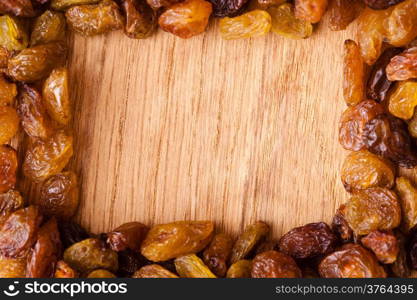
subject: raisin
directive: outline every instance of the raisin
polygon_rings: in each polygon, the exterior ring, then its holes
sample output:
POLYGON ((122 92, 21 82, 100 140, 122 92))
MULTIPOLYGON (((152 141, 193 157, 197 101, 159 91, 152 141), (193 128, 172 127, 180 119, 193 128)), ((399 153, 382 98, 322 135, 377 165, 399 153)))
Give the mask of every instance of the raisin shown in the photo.
POLYGON ((332 224, 332 230, 336 233, 337 233, 340 239, 344 242, 348 242, 353 240, 353 231, 350 227, 346 219, 346 206, 347 205, 343 204, 337 209, 335 216, 333 217, 332 224))
POLYGON ((363 135, 363 140, 368 150, 373 153, 379 155, 396 163, 401 167, 410 168, 417 166, 417 157, 414 144, 409 135, 407 129, 407 124, 402 120, 386 114, 378 116, 366 123, 363 135))
POLYGON ((354 21, 359 15, 362 10, 363 6, 361 0, 331 0, 329 6, 329 16, 330 14, 329 23, 330 30, 337 31, 346 29, 348 25, 354 21))
POLYGON ((403 214, 403 219, 402 219, 404 230, 408 231, 417 225, 417 190, 411 182, 407 178, 403 177, 398 177, 396 180, 396 190, 400 200, 403 214))
POLYGON ((129 222, 131 223, 126 223, 118 227, 111 232, 107 234, 107 242, 114 251, 123 251, 129 249, 135 251, 140 251, 140 247, 147 234, 149 230, 147 226, 141 223, 137 222, 129 222))
POLYGON ((187 255, 181 256, 175 259, 175 266, 178 274, 183 278, 217 278, 204 263, 201 259, 194 254, 189 254, 187 255))
POLYGON ((0 255, 9 258, 19 258, 26 257, 35 241, 37 236, 38 228, 42 219, 38 209, 34 206, 29 206, 29 207, 20 209, 12 213, 0 229, 0 255))
MULTIPOLYGON (((1 46, 0 47, 0 73, 7 73, 7 70, 8 62, 12 55, 12 51, 10 51, 5 48, 1 46)), ((0 94, 0 100, 2 96, 0 94)), ((1 74, 0 78, 2 76, 1 74)))
POLYGON ((20 117, 23 128, 28 136, 33 137, 37 137, 45 139, 51 134, 51 123, 46 111, 42 97, 40 93, 33 87, 29 85, 25 84, 19 87, 18 102, 18 113, 20 117))
POLYGON ((408 121, 408 129, 409 133, 413 138, 417 138, 417 112, 415 111, 412 118, 408 121))
POLYGON ((1 46, 10 51, 19 51, 24 49, 28 46, 29 38, 25 27, 23 23, 19 20, 17 18, 6 15, 0 17, 0 46, 1 46))
POLYGON ((259 245, 256 249, 255 253, 256 255, 267 251, 276 250, 277 248, 277 244, 273 241, 266 241, 259 244, 259 245))
POLYGON ((178 278, 178 276, 166 269, 161 266, 156 264, 151 264, 153 265, 148 265, 143 267, 133 274, 132 278, 178 278))
POLYGON ((397 55, 393 57, 387 66, 386 69, 387 78, 391 81, 397 81, 412 79, 417 78, 417 47, 412 47, 397 55))
POLYGON ((25 274, 26 268, 26 258, 7 258, 0 255, 0 278, 23 278, 27 275, 25 274))
POLYGON ((405 46, 414 40, 417 36, 417 1, 413 0, 407 0, 395 6, 390 15, 387 19, 385 24, 386 32, 386 37, 389 43, 394 46, 399 47, 405 46))
POLYGON ((385 35, 385 29, 384 24, 386 20, 391 13, 392 9, 380 10, 376 11, 369 8, 366 8, 359 18, 358 40, 360 45, 361 50, 361 54, 365 62, 369 65, 374 64, 382 52, 382 47, 385 35))
POLYGON ((124 21, 122 16, 116 3, 110 0, 105 0, 97 4, 74 6, 66 11, 66 17, 68 24, 72 30, 81 35, 86 36, 90 36, 107 33, 114 30, 118 30, 123 28, 124 21))
POLYGON ((372 69, 368 79, 367 85, 367 89, 366 93, 368 98, 373 99, 379 102, 382 102, 386 100, 393 83, 387 79, 386 68, 392 58, 401 52, 403 48, 390 48, 384 51, 384 52, 376 62, 372 69))
POLYGON ((254 10, 233 18, 226 17, 220 20, 220 33, 222 37, 227 40, 247 38, 252 37, 256 37, 264 35, 270 31, 271 27, 271 17, 266 11, 260 10, 254 10))
POLYGON ((102 268, 113 272, 117 271, 118 267, 118 258, 117 253, 110 249, 106 247, 105 243, 97 239, 93 238, 89 238, 73 245, 66 249, 64 253, 64 260, 72 267, 78 271, 82 273, 86 273, 96 269, 102 268))
POLYGON ((204 262, 216 276, 221 277, 225 277, 227 270, 227 264, 233 245, 233 241, 228 235, 224 234, 216 234, 208 248, 203 252, 203 258, 204 262))
POLYGON ((397 117, 402 119, 407 120, 412 118, 414 114, 415 106, 417 106, 417 82, 411 81, 403 81, 398 83, 395 89, 391 95, 389 99, 389 110, 391 114, 397 117))
POLYGON ((346 220, 357 235, 365 235, 375 230, 387 230, 395 228, 400 225, 401 217, 401 208, 397 196, 394 192, 387 189, 377 187, 355 192, 346 204, 346 220))
POLYGON ((28 258, 26 277, 31 278, 46 278, 53 277, 55 271, 55 267, 59 257, 61 254, 61 242, 56 220, 55 219, 51 219, 39 229, 37 236, 37 240, 28 258))
POLYGON ((346 244, 341 249, 330 254, 325 258, 322 261, 319 266, 319 272, 321 277, 328 278, 385 278, 386 274, 383 268, 379 264, 374 255, 359 245, 355 244, 346 244))
POLYGON ((300 19, 304 20, 311 23, 317 23, 320 21, 324 14, 327 8, 328 2, 328 0, 295 0, 295 16, 300 19))
POLYGON ((140 253, 128 249, 123 251, 118 252, 119 266, 118 274, 123 277, 131 277, 133 273, 134 273, 141 268, 144 264, 149 263, 140 253))
POLYGON ((210 242, 213 236, 214 224, 209 221, 180 221, 161 225, 157 225, 151 228, 141 247, 141 253, 148 259, 155 262, 164 261, 191 253, 197 253, 204 249, 210 242))
POLYGON ((372 9, 377 10, 383 10, 395 5, 404 1, 405 0, 364 0, 365 4, 372 9))
POLYGON ((212 7, 211 3, 203 0, 186 0, 186 1, 172 5, 160 16, 158 21, 160 26, 163 30, 182 38, 188 38, 202 33, 205 31, 208 24, 209 18, 212 12, 212 7))
POLYGON ((234 17, 242 13, 243 11, 246 7, 249 1, 247 0, 210 0, 213 6, 213 16, 222 18, 225 17, 234 17))
POLYGON ((16 111, 13 107, 5 106, 0 106, 0 145, 7 143, 11 139, 15 136, 19 128, 19 118, 16 111))
POLYGON ((16 84, 12 83, 11 83, 5 79, 5 78, 1 73, 0 76, 0 106, 3 106, 12 104, 14 100, 17 95, 17 89, 16 84))
POLYGON ((112 273, 104 269, 99 269, 91 272, 87 275, 87 278, 116 278, 116 276, 112 273))
POLYGON ((11 147, 6 145, 0 145, 0 193, 4 193, 15 187, 16 182, 16 178, 18 163, 17 154, 15 150, 11 147))
POLYGON ((23 208, 24 204, 25 204, 23 199, 21 195, 18 191, 14 190, 10 190, 5 193, 1 194, 0 195, 0 229, 4 222, 6 221, 10 214, 19 209, 23 208))
POLYGON ((365 72, 364 63, 362 58, 360 54, 360 49, 358 45, 354 41, 350 40, 346 40, 344 44, 344 55, 343 70, 344 74, 343 85, 343 91, 345 102, 349 105, 355 105, 359 103, 363 100, 364 94, 364 84, 365 72))
POLYGON ((388 162, 377 156, 367 151, 361 150, 363 151, 353 152, 348 155, 345 160, 342 167, 341 174, 342 182, 346 190, 349 192, 366 189, 372 187, 382 187, 391 188, 394 184, 395 175, 393 166, 388 162))
POLYGON ((0 14, 11 14, 16 16, 25 17, 32 17, 36 14, 35 13, 31 0, 4 0, 0 1, 0 14))
POLYGON ((26 153, 23 165, 23 171, 26 177, 27 177, 34 181, 42 181, 61 172, 62 170, 67 164, 73 153, 73 139, 72 135, 68 135, 65 131, 60 130, 45 141, 38 139, 30 143, 29 147, 26 153))
POLYGON ((40 16, 36 19, 32 30, 30 43, 32 47, 33 46, 55 42, 61 41, 65 40, 66 34, 66 21, 65 17, 63 13, 47 10, 40 16))
POLYGON ((143 0, 123 0, 121 6, 124 12, 126 20, 125 33, 129 38, 140 39, 146 38, 151 35, 154 31, 156 27, 157 22, 157 17, 155 11, 143 0))
POLYGON ((399 248, 397 240, 395 236, 391 232, 373 231, 361 239, 361 244, 372 251, 380 262, 386 264, 390 264, 394 262, 397 258, 399 252, 399 248))
POLYGON ((248 260, 238 260, 238 261, 231 265, 227 272, 226 277, 229 278, 251 278, 252 266, 252 261, 248 260))
POLYGON ((49 44, 40 45, 25 49, 8 61, 8 71, 12 78, 18 81, 31 82, 47 77, 54 68, 62 64, 66 58, 67 49, 62 43, 58 42, 48 43, 49 44))
POLYGON ((337 236, 333 233, 328 225, 322 222, 318 223, 312 223, 299 227, 293 229, 284 235, 279 242, 279 247, 280 251, 295 258, 300 259, 312 258, 319 255, 326 254, 334 250, 338 242, 337 236))
MULTIPOLYGON (((256 5, 256 8, 266 9, 272 7, 277 7, 286 2, 285 0, 256 0, 254 4, 256 5)), ((253 3, 251 2, 250 1, 249 6, 250 6, 248 10, 250 10, 251 6, 253 3)))
POLYGON ((60 221, 59 224, 59 228, 61 239, 63 246, 64 250, 72 245, 82 241, 90 237, 90 234, 82 227, 78 224, 74 222, 68 221, 60 221))
POLYGON ((52 0, 51 3, 51 7, 56 10, 66 10, 71 7, 74 6, 80 5, 95 4, 101 1, 102 0, 52 0))
POLYGON ((51 177, 42 184, 40 195, 34 202, 37 206, 38 205, 43 213, 50 216, 55 216, 62 219, 70 219, 76 212, 79 202, 79 193, 77 176, 71 171, 60 173, 51 177))
POLYGON ((301 271, 294 260, 289 256, 285 254, 278 251, 268 251, 257 255, 256 256, 253 261, 253 265, 251 275, 254 278, 298 278, 302 277, 301 271))
POLYGON ((270 228, 266 223, 259 221, 246 227, 244 232, 239 236, 233 247, 232 252, 230 259, 230 263, 232 264, 236 262, 249 256, 255 249, 260 242, 262 242, 269 232, 270 228))
POLYGON ((271 17, 271 31, 275 33, 283 36, 288 38, 297 39, 302 39, 307 38, 312 35, 313 31, 313 27, 311 23, 303 20, 297 19, 294 14, 294 9, 292 4, 288 3, 283 4, 278 6, 270 6, 267 10, 271 17))
POLYGON ((408 251, 408 255, 413 269, 417 269, 417 231, 414 231, 411 236, 409 243, 408 251))
POLYGON ((339 125, 339 141, 343 148, 347 150, 356 151, 364 149, 365 147, 362 136, 364 128, 367 122, 371 120, 377 116, 384 113, 384 107, 380 104, 372 100, 365 100, 356 105, 348 107, 343 113, 340 120, 339 125))
POLYGON ((411 274, 411 270, 408 261, 408 257, 407 259, 408 254, 406 250, 406 239, 404 235, 400 232, 398 231, 394 231, 394 234, 397 240, 397 242, 399 249, 399 254, 398 252, 397 259, 390 265, 389 266, 391 271, 393 275, 397 277, 406 278, 410 276, 411 274))
POLYGON ((78 277, 78 273, 73 269, 65 262, 61 260, 57 262, 55 271, 54 278, 76 278, 78 277))

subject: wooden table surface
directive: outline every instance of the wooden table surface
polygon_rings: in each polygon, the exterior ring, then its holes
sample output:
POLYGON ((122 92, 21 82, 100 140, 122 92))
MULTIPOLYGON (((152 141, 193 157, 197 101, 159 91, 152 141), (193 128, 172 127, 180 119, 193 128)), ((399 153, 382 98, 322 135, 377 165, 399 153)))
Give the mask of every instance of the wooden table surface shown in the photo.
POLYGON ((278 237, 290 228, 310 222, 323 220, 330 221, 338 205, 348 199, 339 178, 340 169, 345 153, 336 141, 339 116, 345 107, 342 97, 342 52, 344 39, 355 37, 355 25, 343 32, 330 32, 326 18, 310 39, 297 41, 286 39, 272 33, 265 37, 234 41, 223 41, 219 35, 217 23, 213 23, 206 34, 187 40, 183 40, 161 31, 147 40, 130 40, 120 32, 86 39, 79 36, 72 39, 72 52, 70 60, 72 95, 75 105, 76 154, 72 165, 82 180, 81 205, 77 219, 94 232, 106 231, 125 222, 134 220, 150 224, 185 219, 213 219, 219 227, 233 234, 241 231, 244 225, 259 219, 272 224, 274 237, 278 237))

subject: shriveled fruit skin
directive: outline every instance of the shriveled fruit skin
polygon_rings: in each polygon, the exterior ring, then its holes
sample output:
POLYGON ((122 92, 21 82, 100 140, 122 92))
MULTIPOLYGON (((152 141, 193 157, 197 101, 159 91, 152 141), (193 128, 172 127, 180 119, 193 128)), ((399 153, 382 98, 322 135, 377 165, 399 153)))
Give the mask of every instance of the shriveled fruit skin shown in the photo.
MULTIPOLYGON (((280 6, 280 5, 285 3, 287 1, 283 0, 258 0, 255 2, 256 8, 266 9, 270 7, 275 7, 280 6)), ((250 10, 251 6, 247 9, 250 10)), ((248 3, 251 4, 253 3, 248 3)))
POLYGON ((412 118, 408 121, 408 129, 409 133, 413 138, 417 138, 417 112, 415 111, 412 118))
POLYGON ((398 177, 396 180, 396 189, 401 204, 402 210, 402 214, 403 218, 402 219, 403 227, 407 233, 409 231, 417 225, 417 190, 410 180, 404 177, 398 177))
POLYGON ((25 274, 26 268, 26 259, 25 257, 21 258, 7 258, 0 255, 0 278, 23 278, 27 275, 25 274))
POLYGON ((251 278, 252 267, 253 265, 252 261, 248 260, 238 260, 238 261, 232 264, 229 268, 226 275, 227 278, 251 278))
POLYGON ((366 93, 368 98, 373 99, 379 102, 384 102, 387 98, 393 84, 387 77, 386 70, 387 65, 388 65, 393 57, 402 52, 402 48, 389 48, 383 52, 376 62, 372 69, 368 78, 367 85, 366 93))
POLYGON ((33 82, 41 79, 47 77, 54 68, 62 64, 66 60, 67 48, 62 43, 58 42, 48 43, 49 44, 40 45, 25 49, 8 61, 8 71, 11 77, 16 81, 33 82))
POLYGON ((30 207, 23 208, 16 211, 11 214, 3 225, 0 230, 0 255, 9 258, 22 258, 27 256, 32 246, 36 240, 39 226, 42 220, 42 217, 38 209, 34 206, 28 206, 30 207))
POLYGON ((98 4, 74 6, 68 9, 65 14, 69 27, 77 33, 84 36, 92 36, 107 33, 114 30, 122 29, 124 24, 124 20, 116 3, 110 0, 105 0, 98 4))
POLYGON ((202 33, 205 31, 208 24, 209 18, 212 12, 212 3, 202 0, 184 0, 186 1, 171 5, 159 18, 158 23, 163 30, 185 39, 202 33))
POLYGON ((269 240, 271 241, 265 241, 261 243, 257 246, 255 251, 255 255, 259 254, 263 252, 274 250, 276 250, 278 246, 276 242, 269 240))
POLYGON ((183 278, 217 278, 203 262, 199 257, 194 254, 189 254, 187 255, 181 256, 175 259, 175 266, 178 274, 183 278))
POLYGON ((133 250, 128 249, 123 251, 118 252, 119 269, 117 274, 121 276, 122 277, 132 277, 133 274, 141 268, 145 264, 150 262, 140 254, 140 252, 133 251, 133 250))
POLYGON ((384 26, 385 21, 391 13, 392 7, 385 10, 373 10, 369 8, 366 8, 361 15, 359 19, 358 38, 359 44, 361 48, 361 53, 364 60, 368 65, 372 65, 378 58, 381 55, 384 38, 386 34, 384 26))
POLYGON ((49 278, 54 276, 55 268, 58 260, 61 254, 62 248, 56 219, 51 219, 39 229, 37 236, 37 240, 28 257, 26 273, 26 277, 31 278, 49 278))
POLYGON ((233 245, 233 241, 228 235, 221 233, 215 235, 211 243, 206 249, 203 254, 203 260, 204 262, 216 276, 220 277, 224 277, 227 271, 227 263, 232 250, 233 245))
POLYGON ((343 148, 347 150, 356 151, 363 150, 365 147, 363 140, 363 131, 367 122, 371 120, 377 116, 384 113, 384 107, 380 104, 372 100, 364 100, 358 104, 353 106, 348 107, 343 113, 340 120, 339 125, 339 141, 343 148))
POLYGON ((30 43, 32 47, 33 46, 50 43, 51 42, 56 42, 65 40, 66 34, 66 21, 64 13, 46 10, 43 14, 36 19, 33 26, 30 43))
POLYGON ((301 278, 302 276, 301 270, 299 268, 293 258, 281 252, 277 251, 268 251, 257 255, 253 261, 253 265, 251 273, 252 278, 301 278))
POLYGON ((46 140, 37 139, 31 142, 26 153, 23 165, 23 171, 26 177, 27 177, 34 181, 42 181, 62 171, 67 164, 73 153, 73 137, 62 130, 60 130, 46 140))
POLYGON ((121 6, 124 12, 125 17, 126 21, 125 29, 125 33, 129 38, 138 39, 142 39, 147 37, 151 35, 155 30, 157 23, 157 19, 156 12, 149 6, 145 0, 123 0, 121 6))
POLYGON ((383 10, 395 5, 404 1, 405 0, 364 0, 365 4, 372 9, 377 10, 383 10))
POLYGON ((389 266, 391 273, 396 277, 404 278, 408 278, 411 274, 411 267, 408 261, 408 255, 406 247, 407 242, 406 238, 403 233, 402 234, 401 232, 397 230, 393 232, 396 237, 399 250, 399 252, 397 256, 397 259, 390 265, 389 266))
POLYGON ((15 187, 17 174, 18 160, 16 150, 11 147, 7 145, 0 145, 0 193, 4 193, 15 187))
POLYGON ((0 106, 4 106, 12 104, 14 100, 17 95, 17 89, 16 84, 12 83, 11 83, 7 80, 5 78, 1 73, 0 76, 0 106))
POLYGON ((87 275, 87 278, 116 278, 116 276, 112 273, 104 269, 99 269, 91 272, 87 275))
POLYGON ((402 81, 397 84, 394 90, 389 99, 389 110, 391 114, 399 118, 406 120, 413 118, 415 108, 417 105, 417 82, 413 81, 402 81))
POLYGON ((113 250, 118 252, 128 249, 139 252, 141 245, 147 234, 149 230, 149 227, 141 223, 137 222, 130 222, 122 225, 107 234, 107 242, 113 250))
POLYGON ((25 27, 21 21, 14 17, 9 16, 5 15, 0 17, 0 45, 10 51, 19 51, 24 49, 28 46, 29 38, 25 27))
POLYGON ((234 17, 242 13, 243 11, 246 7, 249 1, 247 0, 210 0, 213 6, 213 16, 221 18, 226 17, 234 17))
POLYGON ((141 246, 141 253, 148 259, 155 262, 164 261, 187 254, 193 253, 197 253, 204 249, 210 242, 213 236, 214 224, 209 221, 180 221, 171 223, 159 225, 157 225, 151 228, 141 246))
POLYGON ((0 106, 0 145, 7 143, 11 139, 15 136, 19 128, 19 119, 18 115, 16 111, 13 107, 7 106, 0 106))
POLYGON ((385 188, 381 188, 377 187, 355 192, 346 204, 346 219, 353 230, 357 235, 365 235, 375 230, 388 230, 396 228, 400 225, 401 217, 401 208, 396 194, 392 191, 385 188))
POLYGON ((42 93, 43 98, 45 106, 49 115, 55 121, 62 125, 68 125, 72 118, 72 104, 69 93, 68 70, 65 66, 60 68, 54 69, 44 83, 42 93))
POLYGON ((58 225, 59 225, 59 228, 61 240, 64 249, 65 249, 77 243, 89 238, 91 236, 90 235, 83 227, 76 223, 71 221, 60 221, 58 225))
POLYGON ((387 64, 386 71, 388 80, 393 81, 399 81, 404 80, 413 79, 417 78, 417 47, 412 47, 399 54, 392 58, 388 65, 387 64))
POLYGON ((335 216, 333 217, 332 224, 332 230, 338 235, 340 240, 344 242, 352 241, 354 236, 353 235, 353 231, 350 227, 346 219, 346 206, 347 205, 344 204, 340 205, 336 212, 335 216))
POLYGON ((320 21, 324 14, 327 8, 328 4, 328 0, 295 0, 295 16, 300 19, 304 20, 311 23, 317 23, 320 21))
POLYGON ((320 255, 327 254, 336 248, 338 241, 337 237, 326 223, 321 222, 319 223, 312 223, 299 227, 293 229, 286 233, 279 241, 279 247, 280 251, 297 259, 302 259, 311 258, 320 255))
POLYGON ((328 12, 330 16, 329 21, 329 26, 331 30, 336 31, 343 30, 347 28, 347 26, 357 18, 362 10, 363 6, 362 1, 358 0, 334 0, 329 2, 329 7, 328 12))
POLYGON ((153 265, 148 265, 143 267, 137 271, 133 274, 132 278, 178 278, 178 276, 161 266, 156 264, 151 264, 153 265))
POLYGON ((5 193, 0 194, 0 228, 4 223, 10 215, 10 214, 19 209, 23 208, 24 204, 25 204, 23 199, 20 193, 16 190, 10 190, 5 193))
POLYGON ((355 244, 346 244, 341 249, 330 254, 322 260, 319 266, 319 272, 321 277, 328 278, 385 278, 386 274, 383 268, 379 264, 377 260, 373 254, 359 245, 355 244))
POLYGON ((417 155, 414 144, 407 130, 407 124, 402 120, 386 114, 382 114, 367 122, 364 129, 363 140, 366 147, 369 151, 392 161, 401 167, 408 168, 414 168, 417 164, 417 155))
POLYGON ((26 84, 19 86, 18 103, 18 113, 21 120, 21 124, 27 135, 34 138, 38 138, 47 139, 51 135, 52 131, 52 125, 46 111, 42 97, 38 90, 32 86, 26 84))
POLYGON ((288 38, 297 39, 302 39, 307 38, 312 35, 313 31, 313 27, 311 23, 303 20, 297 19, 294 14, 294 8, 292 4, 288 3, 285 3, 278 6, 274 6, 268 7, 267 11, 271 17, 271 31, 275 33, 283 36, 288 38))
POLYGON ((351 153, 346 157, 342 167, 341 174, 342 183, 347 191, 350 192, 357 190, 361 190, 373 187, 383 187, 390 188, 394 185, 395 175, 395 170, 391 164, 376 155, 364 150, 351 153))
POLYGON ((271 17, 268 12, 261 10, 254 10, 233 18, 226 17, 220 20, 219 27, 220 25, 220 33, 223 39, 230 40, 235 39, 239 39, 252 37, 256 37, 264 35, 270 31, 272 22, 271 17))
POLYGON ((360 49, 356 42, 350 40, 346 40, 344 44, 344 52, 343 71, 344 75, 343 84, 343 91, 345 102, 349 105, 355 105, 359 103, 363 100, 364 96, 364 88, 365 72, 364 63, 360 53, 360 49))
POLYGON ((0 1, 0 14, 9 14, 21 17, 33 17, 35 13, 31 0, 4 0, 0 1))
POLYGON ((42 184, 40 196, 35 199, 34 203, 39 206, 44 215, 55 216, 60 219, 70 219, 75 214, 79 204, 79 195, 78 180, 76 174, 71 171, 66 171, 53 176, 48 179, 42 184))
POLYGON ((239 236, 232 249, 232 253, 230 259, 230 265, 236 262, 239 260, 244 259, 252 253, 256 247, 268 234, 270 229, 268 225, 263 222, 259 221, 246 227, 243 233, 239 236))
POLYGON ((399 248, 398 243, 396 238, 392 232, 373 231, 361 239, 361 242, 364 246, 372 251, 380 262, 386 264, 390 264, 394 262, 397 258, 399 252, 399 248))
POLYGON ((54 278, 76 278, 78 277, 78 273, 73 269, 65 262, 62 260, 61 260, 57 262, 55 271, 54 276, 54 278))
POLYGON ((0 46, 0 72, 3 73, 7 73, 7 68, 8 62, 12 55, 12 51, 7 50, 5 47, 0 46))
POLYGON ((64 255, 64 261, 81 273, 86 273, 96 269, 106 269, 113 272, 116 272, 118 268, 118 260, 117 253, 110 249, 106 247, 104 242, 94 238, 89 238, 73 245, 65 250, 64 255))
POLYGON ((414 0, 405 0, 405 1, 393 7, 392 12, 385 22, 386 36, 387 39, 390 44, 397 47, 401 47, 406 45, 413 41, 417 36, 417 2, 414 0))
POLYGON ((102 0, 52 0, 51 3, 51 7, 55 10, 66 10, 71 7, 73 6, 82 5, 95 4, 100 2, 102 0))
POLYGON ((415 231, 413 231, 413 233, 411 235, 408 247, 408 256, 411 263, 411 265, 413 269, 417 269, 417 232, 415 231))

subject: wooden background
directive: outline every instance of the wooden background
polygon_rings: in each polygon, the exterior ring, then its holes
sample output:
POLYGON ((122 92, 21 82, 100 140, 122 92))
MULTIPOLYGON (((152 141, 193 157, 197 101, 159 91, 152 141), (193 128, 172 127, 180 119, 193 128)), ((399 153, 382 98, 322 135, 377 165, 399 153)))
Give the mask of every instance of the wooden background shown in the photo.
POLYGON ((273 225, 273 234, 276 238, 292 227, 319 220, 329 221, 338 205, 347 199, 339 178, 339 170, 345 154, 337 141, 337 126, 339 117, 345 106, 342 97, 342 47, 344 39, 354 37, 355 26, 344 32, 330 32, 325 19, 311 39, 296 41, 286 39, 272 33, 265 37, 235 41, 224 41, 220 38, 217 24, 213 23, 206 34, 184 41, 161 31, 148 40, 130 40, 120 32, 87 39, 78 36, 72 39, 72 52, 70 62, 72 85, 72 97, 75 103, 76 154, 73 166, 82 178, 82 200, 78 219, 94 232, 106 231, 125 222, 135 220, 147 223, 157 223, 185 219, 210 219, 229 232, 235 234, 247 224, 256 220, 263 220, 273 225))

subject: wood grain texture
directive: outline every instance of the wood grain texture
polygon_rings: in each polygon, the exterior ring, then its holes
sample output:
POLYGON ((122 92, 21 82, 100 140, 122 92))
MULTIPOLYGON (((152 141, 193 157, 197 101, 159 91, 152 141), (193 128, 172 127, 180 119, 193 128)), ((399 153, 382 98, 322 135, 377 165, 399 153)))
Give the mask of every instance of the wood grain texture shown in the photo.
POLYGON ((345 107, 342 97, 342 49, 343 41, 354 36, 355 26, 344 32, 329 32, 326 19, 312 38, 300 41, 292 41, 273 34, 261 38, 236 41, 223 41, 218 34, 218 28, 215 22, 206 34, 187 40, 182 40, 161 31, 148 40, 130 40, 120 32, 87 39, 78 36, 73 39, 70 63, 72 84, 72 95, 75 105, 76 154, 72 165, 82 180, 82 201, 78 217, 81 222, 94 232, 106 231, 124 222, 135 220, 151 224, 183 219, 212 219, 223 229, 235 235, 243 226, 255 220, 263 220, 273 225, 273 233, 276 238, 292 227, 319 220, 330 220, 338 205, 347 199, 339 178, 339 170, 345 154, 337 141, 337 125, 340 114, 345 107))

